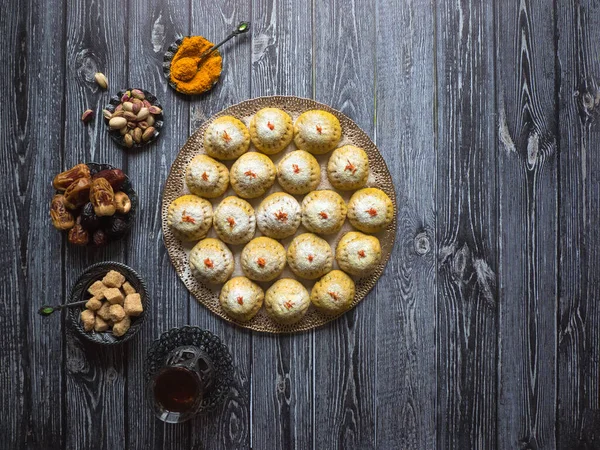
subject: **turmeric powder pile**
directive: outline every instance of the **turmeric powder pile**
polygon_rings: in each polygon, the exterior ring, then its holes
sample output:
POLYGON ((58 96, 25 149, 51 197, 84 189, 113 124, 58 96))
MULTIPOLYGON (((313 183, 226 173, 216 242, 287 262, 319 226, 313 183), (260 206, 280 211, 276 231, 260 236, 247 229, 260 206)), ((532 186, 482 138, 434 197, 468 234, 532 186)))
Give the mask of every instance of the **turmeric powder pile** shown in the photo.
POLYGON ((205 57, 201 61, 200 57, 204 52, 211 48, 214 44, 201 36, 193 36, 191 37, 185 37, 171 61, 170 74, 169 78, 172 84, 176 86, 176 90, 185 94, 200 94, 209 90, 216 83, 220 76, 222 69, 222 58, 218 50, 214 50, 211 54, 205 57))

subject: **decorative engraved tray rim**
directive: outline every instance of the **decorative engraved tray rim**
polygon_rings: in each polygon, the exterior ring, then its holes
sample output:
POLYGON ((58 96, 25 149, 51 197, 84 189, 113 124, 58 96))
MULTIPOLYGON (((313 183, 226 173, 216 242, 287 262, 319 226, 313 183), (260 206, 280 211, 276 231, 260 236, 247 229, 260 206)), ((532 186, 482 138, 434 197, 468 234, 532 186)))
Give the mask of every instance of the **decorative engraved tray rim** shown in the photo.
MULTIPOLYGON (((330 112, 338 118, 342 126, 343 134, 341 145, 352 144, 363 148, 368 154, 371 174, 367 186, 377 187, 385 192, 394 204, 394 218, 386 230, 375 234, 381 241, 382 257, 378 267, 366 277, 358 279, 354 277, 356 285, 356 294, 350 310, 366 297, 382 275, 391 255, 395 242, 397 223, 397 208, 396 197, 392 178, 383 157, 371 139, 357 124, 344 114, 329 106, 310 99, 293 96, 263 96, 243 101, 226 108, 210 117, 192 134, 181 148, 172 165, 164 187, 161 208, 163 240, 172 263, 180 279, 197 300, 215 314, 229 322, 256 331, 272 333, 291 333, 309 330, 326 324, 342 316, 346 312, 333 316, 324 315, 311 306, 302 320, 292 325, 281 325, 268 318, 263 308, 250 322, 240 322, 232 319, 221 309, 218 296, 211 288, 198 281, 191 275, 187 255, 181 242, 173 236, 167 224, 167 213, 170 202, 185 193, 185 169, 191 157, 203 152, 203 135, 206 128, 212 121, 221 116, 230 115, 243 119, 266 107, 280 108, 293 116, 298 112, 313 109, 320 109, 330 112)), ((226 194, 213 200, 221 201, 228 193, 226 194)), ((321 163, 323 175, 326 179, 326 171, 321 163)), ((321 189, 335 189, 328 187, 317 187, 321 189)), ((299 232, 306 232, 301 225, 299 232)), ((323 156, 328 159, 330 152, 323 156)), ((269 155, 276 159, 279 155, 269 155)), ((249 151, 255 150, 252 144, 249 151)), ((298 279, 305 284, 306 280, 298 279)), ((287 149, 280 153, 287 153, 287 149)))

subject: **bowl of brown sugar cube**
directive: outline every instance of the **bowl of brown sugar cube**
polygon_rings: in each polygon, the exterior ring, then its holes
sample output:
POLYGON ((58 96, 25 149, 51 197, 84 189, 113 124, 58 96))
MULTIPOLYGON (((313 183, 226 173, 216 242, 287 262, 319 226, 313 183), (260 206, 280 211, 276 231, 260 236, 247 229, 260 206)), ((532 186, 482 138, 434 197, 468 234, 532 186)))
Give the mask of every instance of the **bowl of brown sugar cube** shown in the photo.
POLYGON ((69 303, 86 302, 79 307, 68 308, 68 316, 69 322, 77 334, 84 339, 96 343, 107 345, 120 344, 132 338, 140 329, 148 312, 148 306, 149 302, 144 281, 134 270, 124 264, 117 262, 101 262, 88 267, 79 277, 71 291, 69 303))

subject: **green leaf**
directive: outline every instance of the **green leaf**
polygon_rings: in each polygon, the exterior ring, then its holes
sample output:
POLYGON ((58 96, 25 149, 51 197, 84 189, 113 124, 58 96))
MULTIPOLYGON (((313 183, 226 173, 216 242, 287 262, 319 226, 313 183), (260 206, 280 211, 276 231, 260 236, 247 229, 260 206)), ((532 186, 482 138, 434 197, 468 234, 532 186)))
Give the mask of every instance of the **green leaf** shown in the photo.
POLYGON ((39 309, 38 313, 43 316, 47 316, 51 314, 55 311, 54 307, 50 306, 43 306, 39 309))

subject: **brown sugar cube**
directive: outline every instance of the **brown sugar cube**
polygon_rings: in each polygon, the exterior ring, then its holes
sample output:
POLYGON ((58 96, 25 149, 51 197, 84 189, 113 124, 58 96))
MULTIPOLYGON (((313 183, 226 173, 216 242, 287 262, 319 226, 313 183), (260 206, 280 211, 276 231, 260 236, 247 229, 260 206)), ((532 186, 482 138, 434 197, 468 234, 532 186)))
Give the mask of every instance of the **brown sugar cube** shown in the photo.
POLYGON ((97 332, 101 332, 105 331, 109 328, 109 324, 103 319, 100 316, 96 315, 95 319, 94 330, 97 332))
POLYGON ((125 277, 120 273, 111 269, 102 280, 102 282, 105 286, 113 288, 120 288, 125 281, 125 277))
POLYGON ((120 337, 124 335, 129 329, 131 324, 130 318, 126 315, 123 320, 114 324, 113 327, 112 331, 115 336, 120 337))
POLYGON ((135 288, 128 282, 125 282, 122 286, 123 291, 124 291, 126 296, 131 294, 135 294, 136 292, 135 288))
POLYGON ((82 311, 80 316, 84 327, 85 332, 86 331, 90 331, 94 328, 95 320, 95 315, 94 311, 93 311, 86 309, 82 311))
POLYGON ((95 281, 88 289, 88 291, 91 295, 101 301, 104 297, 104 291, 108 288, 101 282, 103 281, 95 281))
POLYGON ((117 288, 109 288, 104 291, 104 294, 107 301, 111 304, 122 304, 124 300, 124 298, 122 292, 117 288))
POLYGON ((122 321, 125 316, 126 316, 125 311, 121 305, 117 304, 114 304, 110 306, 109 311, 109 318, 115 322, 119 322, 122 321))
POLYGON ((103 320, 108 321, 110 318, 109 309, 111 305, 110 303, 106 302, 104 302, 100 309, 96 312, 98 316, 102 318, 103 320))
POLYGON ((86 308, 90 310, 95 311, 99 310, 102 306, 103 302, 95 297, 90 298, 85 305, 86 308))
POLYGON ((125 313, 129 316, 139 316, 143 311, 143 307, 141 299, 140 294, 136 293, 134 294, 130 294, 126 296, 124 303, 124 307, 125 313))

